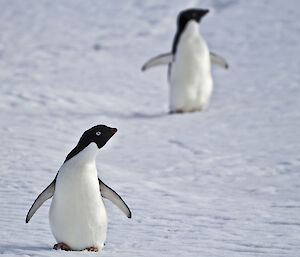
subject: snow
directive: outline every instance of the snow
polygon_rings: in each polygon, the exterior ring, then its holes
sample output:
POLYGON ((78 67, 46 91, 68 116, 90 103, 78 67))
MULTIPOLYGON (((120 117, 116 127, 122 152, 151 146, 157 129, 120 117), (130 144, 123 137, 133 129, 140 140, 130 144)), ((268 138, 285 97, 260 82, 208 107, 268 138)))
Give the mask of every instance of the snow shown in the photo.
POLYGON ((244 1, 227 0, 171 1, 66 1, 0 0, 0 135, 1 141, 0 154, 0 254, 4 256, 74 256, 95 254, 87 252, 66 252, 51 250, 55 242, 49 227, 48 216, 49 200, 40 208, 29 223, 25 225, 25 216, 36 197, 53 179, 68 153, 85 130, 96 124, 104 124, 118 128, 118 132, 99 153, 97 160, 99 177, 122 196, 131 209, 133 216, 130 220, 118 209, 106 200, 109 222, 106 245, 99 255, 111 256, 300 256, 300 182, 299 178, 300 156, 300 72, 300 45, 300 5, 298 0, 282 1, 278 0, 244 1), (167 67, 154 68, 144 73, 140 71, 142 64, 151 57, 170 50, 175 29, 175 18, 178 12, 187 7, 209 8, 211 12, 204 18, 199 28, 211 50, 225 57, 229 63, 229 70, 213 67, 214 89, 210 105, 206 111, 179 115, 168 115, 167 67))

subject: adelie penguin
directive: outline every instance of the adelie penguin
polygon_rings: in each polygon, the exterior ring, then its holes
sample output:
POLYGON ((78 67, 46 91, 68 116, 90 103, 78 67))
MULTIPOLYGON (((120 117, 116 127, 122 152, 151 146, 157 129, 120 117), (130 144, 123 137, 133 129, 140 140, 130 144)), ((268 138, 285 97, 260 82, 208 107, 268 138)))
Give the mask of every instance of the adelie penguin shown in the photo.
POLYGON ((205 41, 199 32, 198 25, 203 16, 204 16, 210 11, 205 9, 188 9, 179 13, 177 20, 177 31, 174 38, 171 53, 162 54, 151 59, 142 66, 142 72, 154 66, 167 64, 169 65, 168 76, 170 87, 170 92, 169 94, 170 100, 169 104, 171 113, 176 113, 200 111, 206 108, 209 103, 213 88, 213 82, 211 74, 211 63, 219 65, 225 68, 228 68, 228 64, 222 57, 210 52, 205 41))
POLYGON ((26 217, 26 224, 38 209, 47 199, 52 198, 49 214, 50 227, 57 242, 54 246, 54 249, 71 250, 83 250, 96 251, 101 250, 106 239, 107 225, 107 212, 102 197, 107 198, 122 210, 128 218, 131 218, 131 212, 127 205, 117 193, 98 178, 95 159, 99 149, 103 147, 112 136, 117 132, 117 128, 111 128, 104 125, 97 125, 84 132, 75 148, 69 153, 54 179, 51 183, 37 198, 30 209, 26 217))

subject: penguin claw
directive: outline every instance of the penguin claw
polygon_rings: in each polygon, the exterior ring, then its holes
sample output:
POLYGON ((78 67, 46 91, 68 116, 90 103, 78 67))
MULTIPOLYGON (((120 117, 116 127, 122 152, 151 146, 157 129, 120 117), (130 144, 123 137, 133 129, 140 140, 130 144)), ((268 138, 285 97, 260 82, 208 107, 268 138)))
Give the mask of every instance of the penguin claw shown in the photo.
POLYGON ((69 246, 66 244, 62 242, 58 243, 53 246, 53 249, 57 250, 62 249, 60 250, 70 251, 71 250, 69 246))
POLYGON ((94 247, 89 247, 84 249, 85 250, 94 252, 98 252, 98 248, 94 247))
POLYGON ((186 111, 182 110, 184 109, 179 109, 173 110, 168 113, 172 114, 182 114, 186 112, 196 112, 203 111, 203 108, 201 107, 193 109, 186 111))
POLYGON ((181 109, 176 109, 178 110, 173 110, 168 113, 172 114, 181 114, 185 112, 181 109))
MULTIPOLYGON (((58 250, 60 249, 66 251, 71 251, 70 247, 66 244, 62 242, 58 243, 53 246, 53 249, 58 250)), ((98 252, 98 248, 96 247, 89 247, 82 250, 85 250, 94 252, 98 252)))

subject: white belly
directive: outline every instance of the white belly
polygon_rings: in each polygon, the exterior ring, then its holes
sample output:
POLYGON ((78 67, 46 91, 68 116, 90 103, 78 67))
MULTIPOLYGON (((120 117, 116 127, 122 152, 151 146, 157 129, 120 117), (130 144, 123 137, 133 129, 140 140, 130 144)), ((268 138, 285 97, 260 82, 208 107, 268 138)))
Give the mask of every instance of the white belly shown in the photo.
POLYGON ((213 87, 213 83, 211 73, 211 68, 209 52, 207 45, 200 35, 198 29, 198 25, 195 21, 190 21, 181 36, 178 44, 174 62, 172 63, 171 68, 169 81, 170 85, 170 111, 182 111, 184 112, 202 110, 208 105, 211 95, 213 87))
POLYGON ((94 162, 90 162, 84 165, 78 164, 71 159, 63 165, 58 174, 56 181, 55 191, 50 208, 49 214, 50 226, 53 234, 57 242, 62 242, 68 245, 73 250, 82 250, 88 247, 96 247, 100 250, 103 246, 106 238, 107 224, 107 216, 105 207, 100 193, 96 167, 94 162))

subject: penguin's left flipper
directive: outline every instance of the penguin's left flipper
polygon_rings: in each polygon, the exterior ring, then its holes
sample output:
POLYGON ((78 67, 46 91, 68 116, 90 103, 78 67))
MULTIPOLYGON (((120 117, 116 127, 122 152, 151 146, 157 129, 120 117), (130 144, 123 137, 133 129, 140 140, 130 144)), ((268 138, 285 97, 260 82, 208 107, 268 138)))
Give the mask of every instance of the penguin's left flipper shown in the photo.
POLYGON ((131 212, 129 208, 120 196, 112 189, 105 184, 98 178, 100 186, 100 192, 102 196, 102 197, 106 198, 109 200, 118 207, 119 207, 121 211, 123 211, 125 215, 129 218, 131 218, 131 212))
POLYGON ((31 218, 43 203, 54 195, 55 190, 56 176, 55 178, 51 183, 36 199, 32 205, 26 217, 26 223, 28 223, 29 222, 31 218))
POLYGON ((228 65, 227 61, 222 57, 214 53, 210 52, 210 55, 211 63, 217 65, 226 69, 228 69, 229 66, 228 65))
MULTIPOLYGON (((165 53, 167 54, 162 54, 152 58, 148 61, 142 66, 141 70, 144 71, 152 67, 158 66, 161 65, 166 65, 170 64, 173 60, 173 58, 174 58, 172 53, 165 53)), ((212 65, 213 64, 218 65, 226 69, 229 67, 228 64, 224 58, 214 53, 210 52, 210 57, 212 65)))
POLYGON ((162 54, 152 58, 148 61, 142 66, 141 70, 144 71, 152 67, 154 67, 160 65, 166 65, 172 62, 173 60, 173 54, 171 53, 165 53, 167 54, 162 54))

